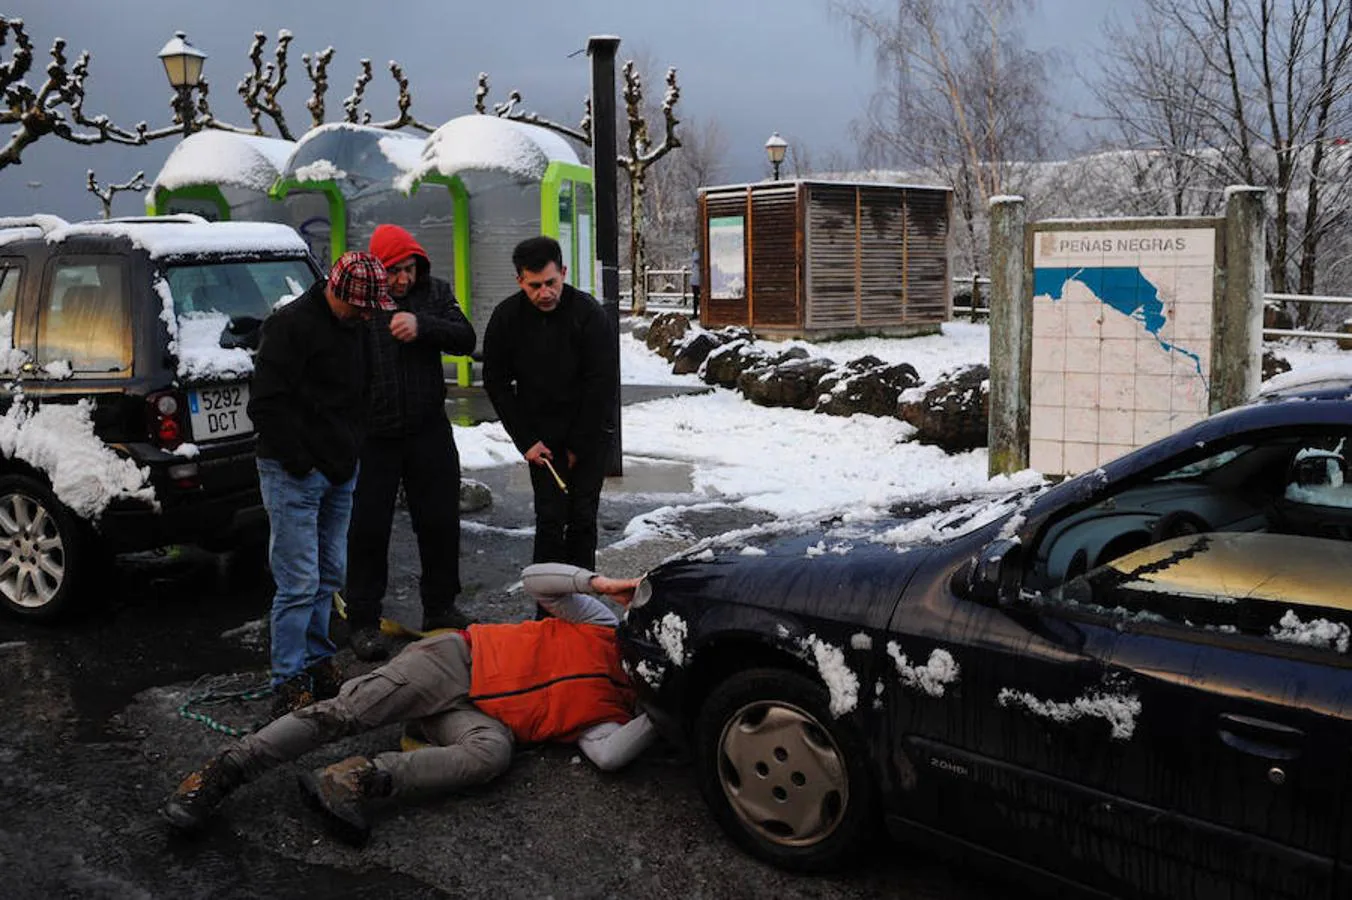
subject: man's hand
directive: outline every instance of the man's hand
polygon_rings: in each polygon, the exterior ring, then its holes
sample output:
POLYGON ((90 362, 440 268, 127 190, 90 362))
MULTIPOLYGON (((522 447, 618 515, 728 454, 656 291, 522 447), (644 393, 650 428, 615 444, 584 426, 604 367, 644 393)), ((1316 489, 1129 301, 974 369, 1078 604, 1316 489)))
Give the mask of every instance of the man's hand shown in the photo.
POLYGON ((568 465, 570 470, 574 469, 576 468, 577 456, 573 451, 569 450, 567 451, 568 465))
POLYGON ((410 342, 416 339, 418 331, 417 319, 415 314, 405 311, 401 311, 394 314, 390 323, 390 332, 398 340, 404 342, 410 342))
POLYGON ((552 452, 541 442, 538 441, 525 452, 524 457, 529 464, 543 467, 545 459, 552 462, 552 452))
POLYGON ((591 590, 595 593, 608 596, 622 605, 627 606, 632 599, 634 591, 640 582, 641 578, 618 579, 596 574, 590 581, 591 590))

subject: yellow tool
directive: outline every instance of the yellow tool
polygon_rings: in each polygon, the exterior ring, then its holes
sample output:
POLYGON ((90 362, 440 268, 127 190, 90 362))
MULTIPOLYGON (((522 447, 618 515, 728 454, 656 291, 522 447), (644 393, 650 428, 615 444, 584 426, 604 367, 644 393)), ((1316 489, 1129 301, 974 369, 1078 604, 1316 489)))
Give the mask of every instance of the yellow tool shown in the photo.
POLYGON ((567 487, 564 481, 559 475, 548 458, 544 457, 544 463, 549 470, 561 491, 567 494, 567 487))

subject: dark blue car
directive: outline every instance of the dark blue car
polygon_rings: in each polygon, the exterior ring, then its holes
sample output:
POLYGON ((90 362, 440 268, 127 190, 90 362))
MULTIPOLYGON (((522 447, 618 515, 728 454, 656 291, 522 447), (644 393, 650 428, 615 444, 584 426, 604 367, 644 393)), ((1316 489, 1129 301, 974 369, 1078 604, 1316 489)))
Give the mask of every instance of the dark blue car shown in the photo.
POLYGON ((713 816, 741 848, 780 866, 804 871, 837 867, 869 844, 881 826, 906 841, 984 856, 1040 879, 1122 897, 1352 897, 1352 777, 1352 470, 1352 374, 1278 390, 1049 489, 945 510, 918 522, 884 521, 868 532, 836 526, 758 544, 702 547, 649 573, 621 628, 625 658, 645 706, 668 736, 688 747, 713 816))

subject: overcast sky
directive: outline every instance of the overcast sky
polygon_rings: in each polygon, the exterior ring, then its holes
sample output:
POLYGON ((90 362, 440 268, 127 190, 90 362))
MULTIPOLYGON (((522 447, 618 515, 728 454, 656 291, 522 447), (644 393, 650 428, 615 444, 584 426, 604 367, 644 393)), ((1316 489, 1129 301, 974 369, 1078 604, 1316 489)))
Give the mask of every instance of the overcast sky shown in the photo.
MULTIPOLYGON (((659 70, 675 65, 683 93, 678 110, 685 118, 718 121, 727 137, 730 157, 718 181, 751 181, 765 176, 764 140, 775 130, 819 160, 834 151, 853 161, 848 125, 860 115, 871 93, 876 72, 867 51, 857 50, 844 24, 828 15, 826 0, 554 0, 352 2, 344 0, 0 0, 0 11, 24 18, 37 57, 27 82, 39 86, 53 37, 64 37, 71 61, 85 48, 92 54, 85 113, 105 113, 121 126, 168 124, 171 92, 156 54, 176 29, 185 31, 193 44, 206 53, 213 109, 220 118, 242 125, 248 122, 234 88, 248 65, 246 54, 254 30, 267 33, 269 58, 280 28, 293 31, 290 82, 282 95, 293 131, 302 132, 310 119, 303 105, 310 92, 299 55, 332 46, 337 50, 329 72, 328 119, 336 119, 357 73, 358 59, 372 58, 377 73, 367 91, 367 104, 377 118, 393 115, 395 90, 385 66, 391 58, 403 64, 414 92, 413 114, 432 125, 472 111, 474 84, 480 70, 491 74, 494 101, 519 88, 529 108, 576 125, 591 74, 585 54, 570 58, 595 33, 621 36, 620 60, 642 53, 659 70)), ((170 138, 137 148, 76 147, 50 136, 25 150, 23 165, 0 170, 0 213, 51 212, 75 219, 99 215, 99 201, 84 190, 85 170, 93 168, 102 182, 124 181, 141 169, 151 181, 174 143, 170 138)), ((1140 0, 1041 0, 1026 33, 1035 48, 1060 49, 1079 66, 1092 58, 1106 16, 1130 14, 1140 0)), ((114 212, 126 215, 144 210, 140 195, 120 194, 114 212)), ((1073 105, 1084 100, 1068 69, 1058 94, 1073 105)))

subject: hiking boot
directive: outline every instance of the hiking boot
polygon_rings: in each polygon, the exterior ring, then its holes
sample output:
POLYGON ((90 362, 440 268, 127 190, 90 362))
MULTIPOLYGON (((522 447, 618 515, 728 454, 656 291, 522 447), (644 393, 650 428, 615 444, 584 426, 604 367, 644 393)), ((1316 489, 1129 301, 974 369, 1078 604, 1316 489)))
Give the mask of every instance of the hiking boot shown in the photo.
POLYGON ((364 661, 378 661, 387 659, 390 654, 390 648, 388 640, 380 630, 378 625, 354 627, 350 633, 349 643, 358 659, 364 661))
POLYGON ((460 611, 455 605, 453 604, 440 609, 424 611, 422 630, 423 634, 439 630, 462 630, 473 624, 473 620, 460 611))
POLYGON ((274 696, 271 708, 271 718, 275 719, 312 704, 316 701, 311 675, 305 671, 274 687, 274 696))
POLYGON ((322 817, 326 828, 332 835, 346 843, 360 847, 369 839, 370 827, 363 810, 363 803, 371 799, 390 796, 392 785, 389 774, 378 769, 370 759, 362 756, 355 756, 329 766, 302 773, 298 776, 298 784, 305 802, 322 817))
POLYGON ((344 681, 344 675, 334 656, 330 656, 308 666, 305 671, 310 677, 315 701, 327 700, 337 696, 344 681))
POLYGON ((243 783, 243 772, 236 764, 222 753, 211 759, 200 769, 189 774, 161 806, 161 814, 175 829, 185 832, 199 831, 205 825, 216 808, 227 795, 243 783))

